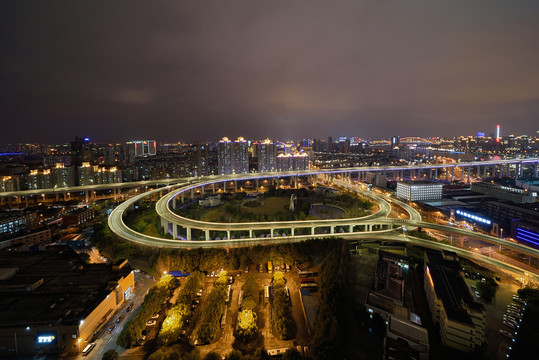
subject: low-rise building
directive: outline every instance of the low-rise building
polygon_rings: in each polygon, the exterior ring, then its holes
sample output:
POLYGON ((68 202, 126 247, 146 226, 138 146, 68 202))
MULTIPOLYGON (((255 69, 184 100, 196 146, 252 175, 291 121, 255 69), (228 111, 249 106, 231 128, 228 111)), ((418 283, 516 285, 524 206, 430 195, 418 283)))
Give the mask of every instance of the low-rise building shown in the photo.
POLYGON ((450 252, 427 251, 425 256, 424 275, 424 287, 433 321, 439 324, 441 338, 444 345, 466 352, 473 351, 482 345, 486 340, 486 310, 482 304, 475 302, 464 280, 460 274, 457 254, 450 252))
POLYGON ((90 208, 79 208, 63 215, 62 216, 62 221, 64 225, 80 225, 85 223, 90 220, 92 220, 95 216, 95 211, 90 208))
POLYGON ((509 186, 502 185, 494 183, 484 182, 475 182, 477 183, 472 183, 471 188, 472 191, 480 193, 491 196, 497 199, 503 200, 507 200, 516 204, 534 203, 536 200, 537 192, 526 189, 522 189, 509 186))
POLYGON ((0 249, 7 249, 10 251, 27 251, 37 245, 45 245, 50 243, 52 238, 50 229, 46 228, 44 229, 34 230, 30 232, 17 235, 11 238, 7 238, 0 240, 0 249))
POLYGON ((67 246, 51 246, 44 251, 18 252, 0 252, 0 315, 0 356, 23 356, 39 354, 77 354, 84 349, 124 302, 134 288, 134 274, 126 260, 113 264, 86 264, 74 250, 67 246))

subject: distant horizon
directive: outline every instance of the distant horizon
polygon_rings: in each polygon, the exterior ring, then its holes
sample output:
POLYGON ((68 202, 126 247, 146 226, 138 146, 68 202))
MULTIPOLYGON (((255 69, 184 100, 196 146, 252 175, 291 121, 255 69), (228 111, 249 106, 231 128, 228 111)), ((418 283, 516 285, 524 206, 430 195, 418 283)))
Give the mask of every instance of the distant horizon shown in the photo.
MULTIPOLYGON (((194 144, 198 142, 205 143, 214 143, 219 142, 222 138, 227 137, 233 141, 242 136, 247 141, 262 141, 269 138, 270 140, 282 142, 289 141, 301 141, 305 139, 312 140, 318 139, 326 142, 330 136, 334 141, 342 137, 349 139, 356 137, 365 140, 389 140, 394 136, 398 136, 401 138, 408 138, 415 137, 429 139, 433 139, 437 138, 444 139, 452 139, 460 137, 477 137, 476 134, 472 134, 449 136, 441 136, 437 135, 433 136, 407 135, 392 134, 388 136, 378 137, 345 136, 343 135, 328 135, 324 137, 277 138, 268 136, 264 137, 251 138, 244 135, 233 136, 225 135, 212 140, 205 139, 193 140, 162 140, 158 138, 150 137, 136 137, 124 140, 106 141, 95 140, 89 136, 89 142, 95 144, 122 144, 129 141, 148 140, 154 140, 161 144, 177 144, 181 143, 188 144, 194 144)), ((68 144, 74 140, 77 135, 67 140, 59 142, 40 142, 36 141, 30 142, 10 142, 4 143, 0 142, 2 146, 23 144, 24 145, 57 145, 68 144)), ((520 136, 539 137, 539 130, 532 134, 521 133, 523 134, 511 133, 506 135, 500 134, 501 138, 512 136, 518 137, 520 136)), ((484 137, 489 138, 495 137, 495 132, 489 133, 485 132, 484 137)), ((78 136, 82 139, 88 136, 78 136)))

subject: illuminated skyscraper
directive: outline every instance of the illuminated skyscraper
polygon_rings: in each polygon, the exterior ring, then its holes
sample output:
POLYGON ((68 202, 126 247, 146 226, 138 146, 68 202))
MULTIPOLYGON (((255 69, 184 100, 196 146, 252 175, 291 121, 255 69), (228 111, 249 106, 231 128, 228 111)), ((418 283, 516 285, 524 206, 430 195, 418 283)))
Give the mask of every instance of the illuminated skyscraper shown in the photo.
POLYGON ((264 142, 255 144, 257 148, 258 162, 258 172, 272 172, 277 170, 277 147, 275 143, 268 139, 267 138, 264 142))
POLYGON ((247 141, 240 137, 235 141, 231 141, 225 137, 218 144, 218 170, 221 175, 233 174, 248 173, 248 162, 249 158, 247 141))

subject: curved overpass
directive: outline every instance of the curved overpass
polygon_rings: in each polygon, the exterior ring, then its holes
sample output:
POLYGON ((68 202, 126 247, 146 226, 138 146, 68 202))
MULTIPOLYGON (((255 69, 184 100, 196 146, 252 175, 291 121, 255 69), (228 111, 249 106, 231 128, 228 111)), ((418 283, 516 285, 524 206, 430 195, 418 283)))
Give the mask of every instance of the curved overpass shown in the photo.
MULTIPOLYGON (((539 258, 539 251, 520 244, 508 241, 491 236, 449 226, 421 221, 421 217, 417 211, 408 205, 395 199, 387 199, 372 193, 366 193, 369 197, 376 198, 381 205, 379 212, 362 218, 306 221, 272 222, 266 223, 212 223, 184 218, 172 213, 169 208, 169 204, 175 196, 200 186, 205 186, 217 182, 252 179, 273 177, 276 175, 267 175, 254 174, 247 177, 243 176, 228 176, 212 177, 209 181, 193 184, 196 179, 190 179, 181 183, 149 191, 136 196, 126 201, 113 210, 108 220, 109 226, 114 233, 127 240, 144 245, 172 248, 201 248, 250 246, 262 244, 277 244, 302 241, 315 238, 339 237, 351 240, 376 238, 406 242, 412 242, 417 245, 442 249, 449 249, 470 258, 479 259, 485 261, 482 256, 472 251, 428 240, 395 235, 395 229, 403 227, 410 228, 420 227, 447 232, 474 238, 531 256, 539 258), (161 197, 156 206, 157 213, 164 218, 168 228, 168 222, 191 226, 207 231, 211 230, 226 231, 249 231, 249 238, 241 239, 231 239, 229 235, 225 240, 183 240, 159 238, 140 233, 126 226, 123 220, 124 213, 137 202, 145 197, 164 190, 172 190, 179 186, 182 188, 161 197), (388 200, 407 210, 410 215, 410 220, 392 219, 386 217, 390 207, 388 200), (309 228, 314 229, 309 235, 295 235, 293 231, 291 236, 274 236, 273 229, 290 228, 309 228), (252 230, 271 229, 271 237, 261 238, 253 237, 252 230), (331 233, 317 234, 313 232, 316 227, 330 227, 331 233), (336 226, 348 227, 348 232, 332 232, 336 226)), ((510 264, 503 263, 498 260, 490 259, 493 265, 511 269, 518 269, 522 274, 526 271, 510 264)), ((296 176, 302 172, 280 173, 280 176, 296 176)), ((343 186, 351 190, 358 191, 354 187, 343 182, 338 182, 343 186)))
MULTIPOLYGON (((172 226, 181 226, 187 229, 196 229, 204 231, 249 231, 252 239, 252 230, 265 230, 272 231, 276 229, 295 229, 302 228, 346 226, 347 227, 359 222, 375 219, 381 217, 387 217, 391 210, 391 206, 386 199, 373 195, 367 192, 358 191, 357 189, 351 189, 379 203, 380 208, 377 213, 362 217, 347 219, 311 220, 259 222, 222 223, 218 222, 210 222, 192 219, 175 214, 169 207, 175 198, 198 187, 211 185, 217 182, 229 181, 228 177, 224 180, 220 178, 213 180, 186 186, 176 191, 171 192, 162 197, 156 204, 156 211, 161 218, 163 227, 168 230, 168 224, 172 224, 172 226)), ((209 240, 209 234, 206 232, 206 239, 209 240)), ((191 240, 189 234, 187 240, 191 240)))

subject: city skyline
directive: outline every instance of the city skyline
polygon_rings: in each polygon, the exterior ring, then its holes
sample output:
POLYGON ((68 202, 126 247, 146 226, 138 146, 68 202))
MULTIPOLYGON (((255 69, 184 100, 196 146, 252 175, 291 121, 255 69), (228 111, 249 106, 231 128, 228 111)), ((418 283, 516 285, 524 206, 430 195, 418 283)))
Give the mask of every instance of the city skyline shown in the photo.
POLYGON ((483 131, 488 135, 497 124, 502 124, 503 134, 534 134, 539 113, 538 59, 537 34, 539 5, 533 1, 510 4, 500 1, 473 4, 463 2, 402 4, 370 2, 329 3, 257 4, 242 1, 239 7, 217 2, 210 5, 176 2, 157 7, 136 2, 108 4, 105 10, 82 4, 8 4, 2 14, 4 29, 0 38, 7 50, 1 60, 2 94, 0 108, 9 130, 0 134, 0 143, 36 142, 55 143, 79 134, 104 142, 129 140, 135 138, 158 138, 162 140, 206 141, 224 136, 254 138, 326 138, 329 134, 370 138, 389 136, 386 129, 391 125, 393 133, 411 136, 453 136, 483 131))

